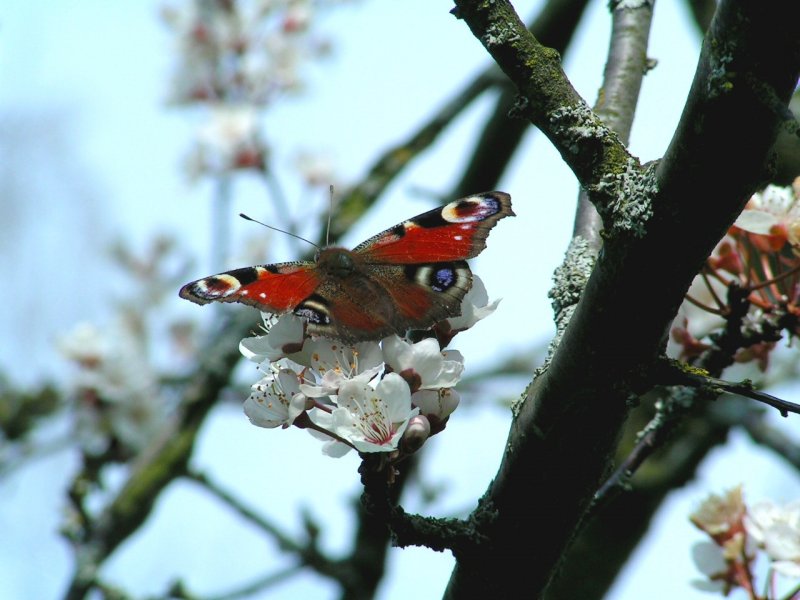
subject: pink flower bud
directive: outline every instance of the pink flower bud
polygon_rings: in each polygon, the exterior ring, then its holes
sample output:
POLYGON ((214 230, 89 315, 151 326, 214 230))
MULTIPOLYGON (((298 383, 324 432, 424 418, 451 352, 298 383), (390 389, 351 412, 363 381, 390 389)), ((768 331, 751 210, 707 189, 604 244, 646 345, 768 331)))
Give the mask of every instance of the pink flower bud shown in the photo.
POLYGON ((430 435, 431 428, 429 420, 424 415, 418 415, 411 418, 403 435, 401 443, 403 450, 408 453, 416 452, 423 445, 430 435))

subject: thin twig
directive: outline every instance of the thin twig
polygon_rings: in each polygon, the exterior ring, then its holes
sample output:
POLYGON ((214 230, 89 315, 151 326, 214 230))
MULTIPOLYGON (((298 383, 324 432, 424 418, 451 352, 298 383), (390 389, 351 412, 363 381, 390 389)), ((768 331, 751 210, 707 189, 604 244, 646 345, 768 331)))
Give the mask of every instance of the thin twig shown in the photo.
POLYGON ((276 524, 259 514, 254 510, 246 506, 230 492, 215 482, 205 473, 190 469, 186 472, 185 477, 198 484, 240 515, 266 533, 275 540, 282 550, 301 555, 307 551, 306 546, 294 540, 291 536, 280 529, 276 524))

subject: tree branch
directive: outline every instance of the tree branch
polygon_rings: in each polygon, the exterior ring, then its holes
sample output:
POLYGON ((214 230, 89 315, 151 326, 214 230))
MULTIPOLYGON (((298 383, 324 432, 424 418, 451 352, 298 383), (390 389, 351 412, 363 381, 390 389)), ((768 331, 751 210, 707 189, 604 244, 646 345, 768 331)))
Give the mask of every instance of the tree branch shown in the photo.
POLYGON ((202 357, 184 393, 180 415, 140 459, 123 487, 95 520, 85 523, 88 527, 79 538, 76 549, 76 567, 66 595, 67 599, 82 600, 94 583, 100 565, 127 537, 137 530, 149 515, 158 496, 174 479, 184 473, 199 429, 222 388, 228 383, 233 367, 239 359, 238 342, 254 325, 254 314, 249 311, 239 311, 223 329, 216 341, 202 357))
MULTIPOLYGON (((643 78, 648 69, 647 50, 654 0, 644 0, 637 5, 617 1, 612 3, 612 28, 609 52, 604 74, 603 84, 594 108, 595 112, 606 125, 618 135, 622 145, 628 143, 643 78)), ((601 245, 599 215, 591 204, 587 190, 580 189, 573 236, 580 236, 586 240, 596 254, 601 245)))
POLYGON ((450 598, 513 594, 521 573, 525 573, 526 590, 533 598, 543 593, 568 545, 580 525, 596 489, 608 469, 628 408, 627 401, 648 387, 646 377, 658 359, 669 326, 691 280, 762 177, 767 154, 784 117, 779 107, 787 105, 800 71, 800 41, 792 28, 800 12, 796 4, 764 5, 753 0, 722 2, 709 32, 681 124, 663 162, 644 177, 614 135, 609 135, 573 91, 553 57, 523 29, 507 1, 490 2, 457 1, 458 12, 526 97, 531 119, 548 133, 597 205, 615 209, 609 220, 615 224, 547 372, 534 381, 516 412, 503 462, 485 497, 499 514, 487 532, 492 543, 459 556, 446 595, 450 598), (519 539, 536 540, 524 552, 512 551, 519 539))
MULTIPOLYGON (((455 187, 451 195, 455 198, 466 196, 478 190, 496 189, 500 178, 529 128, 531 124, 522 118, 513 118, 508 114, 515 106, 517 93, 508 80, 502 87, 493 112, 480 132, 474 152, 459 182, 455 187)), ((579 22, 585 10, 588 0, 549 0, 529 28, 532 33, 546 45, 563 54, 567 51, 579 22)), ((489 69, 499 72, 497 65, 492 64, 489 69)))
POLYGON ((564 74, 558 53, 544 46, 528 31, 508 1, 486 2, 456 0, 454 14, 464 20, 504 72, 518 88, 520 95, 517 105, 518 115, 526 117, 548 137, 573 171, 583 187, 597 191, 602 197, 607 187, 601 185, 607 172, 617 170, 633 160, 617 137, 605 127, 575 90, 564 74))

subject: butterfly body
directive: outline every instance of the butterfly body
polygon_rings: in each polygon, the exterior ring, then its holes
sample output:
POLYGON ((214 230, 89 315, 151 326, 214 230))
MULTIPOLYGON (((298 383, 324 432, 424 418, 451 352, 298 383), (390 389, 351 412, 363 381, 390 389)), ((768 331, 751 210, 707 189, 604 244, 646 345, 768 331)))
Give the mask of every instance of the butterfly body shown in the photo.
POLYGON ((322 248, 313 261, 300 261, 241 268, 191 282, 180 289, 180 296, 200 304, 216 301, 245 303, 271 313, 293 312, 307 321, 309 333, 350 342, 380 339, 392 333, 402 334, 409 329, 427 329, 437 322, 460 314, 461 301, 472 285, 472 274, 464 259, 474 257, 485 248, 488 232, 500 218, 513 214, 509 195, 502 192, 487 192, 452 202, 403 222, 369 239, 352 250, 339 247, 322 248))

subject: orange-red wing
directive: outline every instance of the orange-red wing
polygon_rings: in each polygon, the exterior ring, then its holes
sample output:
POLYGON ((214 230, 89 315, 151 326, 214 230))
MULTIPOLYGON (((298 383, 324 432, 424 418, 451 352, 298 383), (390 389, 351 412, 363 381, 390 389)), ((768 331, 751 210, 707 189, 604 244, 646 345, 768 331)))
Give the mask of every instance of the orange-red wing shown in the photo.
POLYGON ((486 192, 455 201, 412 218, 369 239, 353 249, 367 263, 409 264, 445 262, 474 257, 486 247, 486 239, 491 229, 502 217, 515 215, 511 208, 510 196, 502 192, 486 192))
POLYGON ((290 311, 305 298, 312 294, 319 284, 319 277, 314 264, 309 262, 290 262, 242 268, 207 277, 187 284, 180 289, 179 296, 199 304, 205 304, 211 302, 237 302, 252 305, 266 312, 279 313, 290 311))

